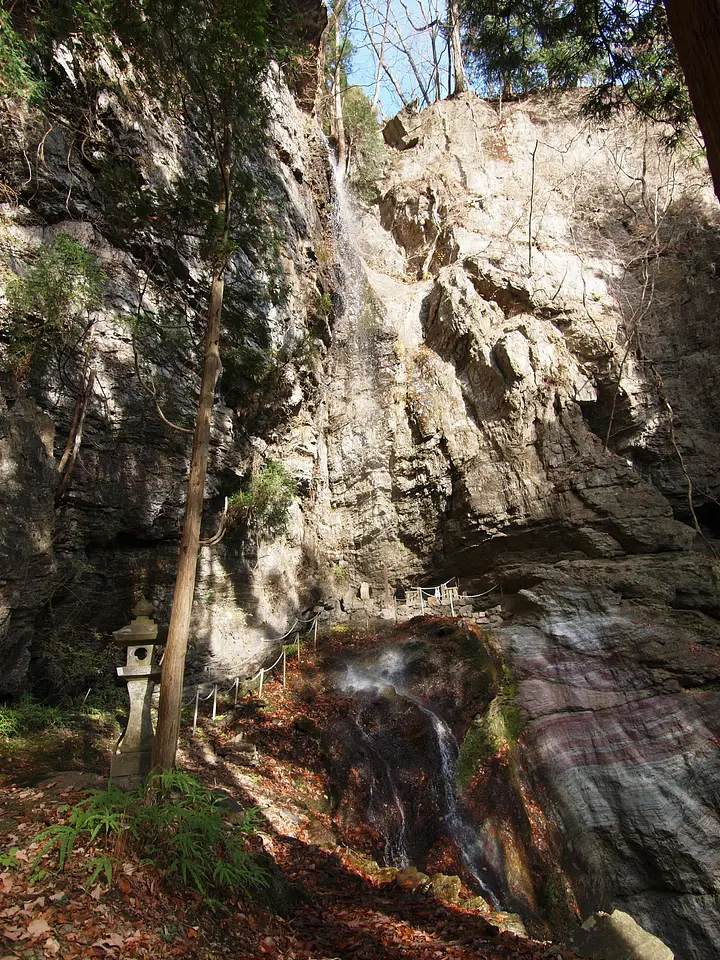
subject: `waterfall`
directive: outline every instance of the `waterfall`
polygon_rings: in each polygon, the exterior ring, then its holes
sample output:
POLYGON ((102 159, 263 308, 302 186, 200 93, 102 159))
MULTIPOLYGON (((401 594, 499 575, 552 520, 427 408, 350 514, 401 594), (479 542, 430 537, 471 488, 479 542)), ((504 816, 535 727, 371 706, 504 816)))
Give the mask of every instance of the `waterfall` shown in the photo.
POLYGON ((445 818, 448 830, 460 853, 464 864, 487 898, 497 910, 501 905, 481 875, 485 861, 485 852, 475 829, 463 813, 458 802, 455 786, 455 766, 459 751, 455 738, 446 723, 434 712, 409 695, 405 694, 430 720, 436 737, 440 757, 447 812, 445 818))
MULTIPOLYGON (((371 666, 345 662, 344 672, 337 675, 335 683, 337 688, 354 699, 370 696, 376 698, 392 696, 414 707, 425 719, 432 732, 437 749, 436 764, 442 789, 441 813, 446 834, 456 846, 465 867, 485 896, 498 909, 500 905, 483 874, 487 868, 484 846, 458 800, 455 785, 455 767, 459 751, 457 743, 446 722, 408 690, 402 652, 394 647, 382 652, 371 666)), ((367 815, 380 830, 385 839, 386 862, 399 866, 409 865, 406 813, 407 797, 404 804, 393 773, 376 734, 372 740, 362 721, 363 710, 367 708, 367 699, 357 714, 355 722, 364 744, 378 763, 385 786, 385 793, 389 793, 400 818, 389 819, 382 800, 378 800, 372 783, 367 815)), ((393 737, 393 731, 387 729, 383 735, 393 737)))
POLYGON ((328 160, 332 176, 333 196, 332 229, 335 250, 336 280, 341 306, 339 313, 342 319, 348 320, 351 327, 355 327, 365 302, 366 282, 365 268, 354 238, 357 232, 355 228, 353 211, 347 192, 344 178, 340 175, 335 156, 325 136, 321 134, 327 149, 328 160))

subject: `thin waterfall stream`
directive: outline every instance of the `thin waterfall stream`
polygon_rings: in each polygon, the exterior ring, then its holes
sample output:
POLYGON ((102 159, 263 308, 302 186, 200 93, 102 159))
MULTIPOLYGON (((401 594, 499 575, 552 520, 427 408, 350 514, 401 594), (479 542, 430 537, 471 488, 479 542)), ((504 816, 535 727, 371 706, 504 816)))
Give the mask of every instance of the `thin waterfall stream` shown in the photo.
MULTIPOLYGON (((455 767, 459 749, 449 725, 425 703, 413 694, 407 681, 405 660, 398 648, 389 648, 377 656, 374 663, 361 665, 347 661, 337 676, 336 688, 359 703, 353 722, 357 750, 364 759, 365 817, 381 839, 381 855, 387 865, 402 867, 413 865, 413 851, 419 851, 425 838, 413 834, 443 834, 458 851, 460 861, 476 886, 494 907, 499 907, 498 898, 489 883, 486 845, 481 840, 458 799, 455 786, 455 767), (416 729, 411 736, 426 745, 428 753, 421 774, 402 765, 413 750, 405 750, 405 757, 397 757, 398 735, 391 723, 394 707, 416 729), (380 719, 381 713, 391 724, 385 727, 380 719)), ((369 288, 365 267, 356 242, 357 229, 344 180, 339 174, 332 149, 325 139, 333 182, 333 205, 332 226, 339 304, 336 323, 346 339, 356 338, 358 323, 366 306, 369 288)))
POLYGON ((335 257, 337 286, 340 297, 340 314, 344 320, 354 323, 360 315, 363 308, 367 284, 364 265, 357 246, 352 211, 344 179, 339 173, 335 156, 326 138, 321 134, 326 146, 333 187, 332 230, 335 248, 334 253, 335 257))
POLYGON ((335 675, 335 688, 358 704, 354 720, 359 735, 361 752, 365 752, 371 770, 367 794, 367 818, 376 826, 384 841, 384 858, 387 865, 403 867, 412 864, 413 837, 407 832, 411 811, 428 802, 428 795, 432 793, 438 828, 457 849, 462 864, 484 896, 497 909, 500 901, 487 880, 488 867, 485 850, 475 826, 471 823, 458 798, 455 785, 455 769, 459 748, 449 725, 430 707, 410 691, 402 651, 396 647, 381 651, 372 661, 360 664, 346 661, 335 675), (402 777, 402 769, 393 769, 393 760, 412 750, 409 741, 405 751, 402 736, 403 726, 408 727, 408 711, 415 715, 410 717, 411 738, 422 738, 424 763, 424 793, 415 791, 402 777), (393 722, 393 716, 399 717, 397 727, 393 722))

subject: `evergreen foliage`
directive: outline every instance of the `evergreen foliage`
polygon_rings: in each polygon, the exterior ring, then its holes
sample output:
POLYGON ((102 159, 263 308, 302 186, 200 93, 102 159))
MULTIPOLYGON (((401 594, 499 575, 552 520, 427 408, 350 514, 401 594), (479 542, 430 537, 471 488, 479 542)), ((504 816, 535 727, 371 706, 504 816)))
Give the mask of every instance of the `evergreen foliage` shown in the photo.
POLYGON ((123 791, 111 781, 106 789, 92 791, 87 798, 73 807, 67 822, 50 826, 35 838, 43 843, 37 855, 37 861, 53 849, 57 850, 59 869, 65 868, 78 842, 101 849, 90 863, 89 886, 101 877, 111 884, 117 860, 112 851, 119 842, 158 867, 171 884, 196 890, 207 902, 216 903, 216 897, 223 893, 249 893, 268 887, 267 873, 254 859, 247 846, 247 838, 253 834, 258 822, 255 808, 246 810, 238 821, 230 823, 224 818, 221 805, 224 800, 184 771, 173 770, 149 775, 145 784, 132 791, 123 791))
POLYGON ((632 106, 646 116, 671 125, 670 143, 681 137, 693 115, 684 80, 673 48, 663 4, 652 0, 470 0, 462 0, 468 55, 478 84, 489 93, 508 95, 550 88, 592 87, 585 105, 590 114, 603 120, 619 107, 632 106))
POLYGON ((5 341, 10 362, 16 373, 24 372, 35 357, 46 356, 51 352, 76 347, 82 339, 85 326, 84 318, 101 305, 106 277, 94 254, 82 243, 63 233, 57 235, 52 243, 41 246, 26 276, 14 275, 8 279, 5 291, 7 306, 0 318, 0 335, 5 341))
POLYGON ((258 472, 253 475, 247 490, 240 490, 229 498, 230 506, 235 516, 243 519, 257 530, 271 536, 278 536, 286 529, 289 518, 289 509, 297 492, 296 484, 286 468, 278 461, 268 460, 258 472))

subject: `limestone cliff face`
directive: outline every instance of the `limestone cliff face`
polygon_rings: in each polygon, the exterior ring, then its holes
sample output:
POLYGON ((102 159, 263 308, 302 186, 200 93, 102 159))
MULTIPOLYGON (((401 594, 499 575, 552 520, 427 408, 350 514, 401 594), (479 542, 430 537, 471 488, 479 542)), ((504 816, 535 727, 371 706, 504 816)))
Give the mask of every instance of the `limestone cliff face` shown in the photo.
MULTIPOLYGON (((720 643, 717 544, 720 417, 717 377, 720 343, 717 316, 720 215, 704 169, 664 151, 652 129, 627 120, 599 130, 580 119, 578 97, 529 100, 498 109, 468 94, 395 123, 390 165, 378 206, 355 210, 355 234, 367 268, 365 299, 339 319, 328 360, 314 525, 320 552, 381 588, 384 576, 435 583, 456 575, 472 594, 496 586, 488 604, 501 603, 505 621, 494 637, 518 683, 516 700, 527 723, 519 744, 523 771, 563 836, 565 866, 582 911, 619 905, 686 957, 713 957, 720 929, 718 866, 719 813, 720 643)), ((497 833, 509 864, 524 855, 499 820, 497 833)), ((499 816, 487 798, 482 804, 490 820, 499 816)))
MULTIPOLYGON (((12 327, 3 326, 0 419, 0 545, 0 693, 17 694, 32 676, 58 691, 72 683, 105 684, 108 676, 88 652, 106 647, 108 633, 127 621, 134 601, 143 593, 154 603, 159 620, 168 622, 192 437, 168 428, 159 418, 148 387, 153 382, 166 415, 184 428, 192 426, 198 389, 207 271, 199 242, 175 226, 141 216, 209 166, 201 143, 177 120, 137 93, 111 60, 101 57, 92 69, 63 47, 56 64, 67 99, 85 104, 95 136, 80 145, 69 116, 58 116, 50 127, 31 111, 3 105, 2 166, 7 190, 0 214, 2 240, 0 292, 12 274, 27 275, 39 247, 67 233, 94 253, 107 278, 102 308, 94 313, 93 357, 96 373, 78 459, 68 494, 55 504, 59 464, 70 430, 81 366, 71 350, 19 374, 12 362, 12 327)), ((317 259, 329 229, 330 197, 327 149, 311 116, 299 109, 278 71, 272 71, 265 87, 272 111, 266 153, 253 159, 255 177, 263 182, 278 248, 271 262, 253 262, 251 248, 234 257, 227 283, 222 379, 214 418, 204 537, 216 532, 223 498, 246 484, 252 469, 277 453, 288 419, 314 405, 324 344, 317 337, 319 297, 329 296, 331 263, 317 259), (273 305, 265 294, 273 272, 284 293, 273 305)), ((267 638, 281 634, 312 591, 312 582, 303 577, 302 516, 295 506, 288 539, 271 551, 238 530, 201 554, 190 653, 190 675, 243 675, 268 653, 267 638)), ((287 443, 281 453, 306 490, 308 482, 287 443)))
MULTIPOLYGON (((228 328, 237 328, 218 390, 205 532, 213 533, 221 504, 266 457, 284 461, 299 490, 287 535, 271 544, 235 534, 202 552, 194 613, 191 676, 252 673, 295 614, 322 601, 342 619, 364 579, 380 593, 385 580, 438 582, 453 576, 497 607, 493 642, 513 675, 525 727, 517 747, 528 812, 541 797, 582 910, 622 906, 686 957, 710 958, 720 934, 717 864, 720 712, 720 595, 713 549, 720 519, 717 268, 720 263, 720 217, 704 170, 663 151, 653 130, 622 120, 601 131, 583 122, 574 96, 494 107, 468 94, 397 123, 379 204, 333 215, 327 150, 314 123, 274 77, 272 143, 261 166, 275 198, 281 273, 288 295, 279 307, 261 307, 248 295, 259 276, 248 257, 237 256, 229 283, 228 328), (274 359, 271 375, 248 370, 247 356, 274 359)), ((49 132, 30 116, 5 117, 2 160, 16 193, 2 209, 3 267, 22 274, 39 242, 67 232, 94 249, 109 276, 106 300, 96 319, 97 377, 71 490, 56 508, 57 465, 68 435, 74 402, 57 370, 21 382, 4 374, 0 410, 1 692, 21 690, 29 668, 48 673, 48 639, 82 648, 123 623, 141 591, 168 617, 189 450, 186 436, 166 429, 137 381, 133 347, 161 390, 166 412, 187 426, 192 416, 205 277, 199 248, 146 224, 127 226, 123 192, 102 178, 103 158, 79 148, 60 123, 49 132), (182 319, 184 335, 170 347, 149 334, 169 313, 182 319), (28 180, 25 155, 39 158, 28 180)), ((92 106, 97 132, 132 158, 139 195, 173 184, 184 168, 204 168, 198 145, 152 105, 118 100, 116 79, 86 81, 67 59, 68 81, 92 106)), ((522 862, 522 846, 497 820, 497 844, 507 863, 522 862)))

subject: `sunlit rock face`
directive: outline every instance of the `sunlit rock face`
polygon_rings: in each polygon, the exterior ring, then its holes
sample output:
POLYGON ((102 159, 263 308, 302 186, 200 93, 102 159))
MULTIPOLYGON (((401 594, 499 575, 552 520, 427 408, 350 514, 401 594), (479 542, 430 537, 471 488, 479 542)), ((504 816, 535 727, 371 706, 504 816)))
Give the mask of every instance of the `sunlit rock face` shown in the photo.
POLYGON ((378 205, 354 209, 353 234, 364 259, 368 286, 363 310, 339 316, 328 358, 314 528, 319 552, 380 588, 385 577, 436 583, 456 574, 471 593, 497 586, 490 603, 501 602, 508 619, 495 636, 517 685, 516 701, 526 724, 517 746, 516 766, 526 800, 513 800, 502 770, 480 765, 465 799, 478 816, 494 816, 505 862, 522 863, 521 843, 509 840, 493 801, 542 811, 561 833, 562 869, 583 912, 620 906, 673 946, 678 956, 711 958, 718 940, 718 675, 720 648, 717 548, 720 419, 717 309, 720 214, 704 168, 663 151, 657 131, 627 117, 599 130, 581 118, 580 95, 531 99, 498 108, 467 94, 408 119, 408 135, 394 146, 378 205))
POLYGON ((368 285, 365 307, 339 318, 329 359, 326 401, 327 475, 320 477, 322 548, 365 575, 378 577, 384 564, 400 576, 432 569, 475 577, 516 559, 608 558, 685 551, 695 538, 688 502, 688 475, 693 479, 696 515, 707 536, 716 534, 720 413, 715 372, 720 351, 715 306, 720 217, 705 170, 686 159, 665 153, 656 130, 626 118, 599 130, 580 117, 581 94, 494 107, 468 94, 411 117, 411 147, 393 150, 379 205, 355 210, 351 231, 365 260, 368 285))

